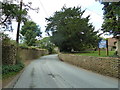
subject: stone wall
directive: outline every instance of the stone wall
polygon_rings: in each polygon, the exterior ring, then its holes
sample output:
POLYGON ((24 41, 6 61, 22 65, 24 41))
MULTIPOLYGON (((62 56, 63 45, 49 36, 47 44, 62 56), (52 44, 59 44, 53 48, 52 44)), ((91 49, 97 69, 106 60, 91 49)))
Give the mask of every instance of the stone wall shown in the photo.
POLYGON ((2 48, 2 64, 5 64, 3 65, 7 64, 14 65, 16 62, 16 46, 12 45, 3 45, 2 48))
POLYGON ((41 49, 37 50, 39 49, 35 49, 27 48, 28 49, 23 48, 19 48, 18 50, 18 54, 16 54, 17 52, 17 47, 13 45, 3 45, 2 48, 2 64, 7 65, 14 65, 15 64, 17 59, 20 60, 24 61, 23 62, 27 60, 30 60, 39 58, 41 56, 48 54, 48 51, 43 49, 39 50, 41 49))
POLYGON ((22 61, 35 59, 39 58, 41 56, 48 54, 48 51, 43 49, 39 50, 41 49, 37 50, 39 49, 29 49, 25 48, 27 49, 23 48, 19 48, 19 56, 22 61))
POLYGON ((118 72, 119 69, 118 68, 120 67, 119 63, 120 65, 120 58, 105 57, 99 57, 87 56, 83 56, 71 54, 61 54, 60 52, 59 56, 60 60, 67 62, 72 64, 83 68, 89 70, 99 73, 105 75, 115 77, 120 78, 120 77, 117 76, 120 76, 118 72))

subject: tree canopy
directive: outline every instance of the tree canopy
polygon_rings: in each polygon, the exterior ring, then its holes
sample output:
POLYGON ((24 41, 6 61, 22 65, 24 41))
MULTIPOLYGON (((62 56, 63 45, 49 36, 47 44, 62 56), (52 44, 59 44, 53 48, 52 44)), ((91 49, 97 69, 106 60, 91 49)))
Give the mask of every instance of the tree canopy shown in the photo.
POLYGON ((39 44, 37 46, 41 47, 39 48, 47 49, 51 55, 54 51, 55 45, 50 41, 50 37, 46 37, 41 40, 39 40, 35 43, 39 44))
MULTIPOLYGON (((27 14, 29 10, 29 9, 34 10, 36 10, 38 13, 39 8, 35 8, 35 9, 31 7, 32 2, 31 4, 31 2, 26 3, 28 4, 22 3, 23 8, 24 9, 20 10, 20 5, 15 3, 6 1, 7 2, 1 2, 0 0, 0 6, 1 4, 0 9, 1 13, 2 11, 0 22, 0 24, 5 26, 5 28, 4 26, 5 30, 13 30, 11 28, 13 27, 9 27, 12 23, 12 21, 13 19, 17 21, 18 23, 20 19, 19 17, 21 14, 21 18, 22 22, 24 22, 31 17, 27 15, 27 14)), ((13 0, 14 2, 17 0, 13 0)))
POLYGON ((4 28, 4 30, 9 30, 9 31, 13 30, 12 27, 12 21, 13 19, 17 21, 18 22, 20 20, 19 15, 22 14, 21 20, 24 22, 27 20, 27 9, 25 8, 22 10, 20 10, 20 6, 16 4, 5 2, 0 2, 2 6, 3 7, 0 7, 1 12, 2 10, 2 14, 1 18, 0 23, 4 28))
POLYGON ((12 23, 14 19, 17 23, 18 21, 17 31, 16 42, 19 43, 19 37, 20 25, 22 21, 23 23, 27 21, 29 18, 30 20, 30 16, 27 14, 30 8, 32 10, 37 10, 38 13, 39 8, 32 8, 31 5, 33 3, 29 2, 26 4, 22 2, 22 0, 21 1, 19 0, 17 1, 20 1, 20 5, 18 4, 16 0, 9 1, 7 0, 2 2, 0 0, 0 6, 1 4, 0 9, 1 13, 2 11, 0 22, 1 27, 0 28, 5 31, 13 31, 12 24, 12 23))
POLYGON ((120 34, 120 2, 105 2, 101 3, 105 6, 103 7, 104 13, 104 21, 102 26, 102 30, 105 32, 110 32, 108 33, 115 35, 113 36, 118 36, 116 35, 120 34))
POLYGON ((31 21, 29 21, 25 22, 25 23, 22 27, 20 32, 24 39, 24 42, 29 46, 34 46, 37 39, 36 38, 37 36, 41 36, 42 32, 41 33, 40 29, 38 25, 37 26, 35 22, 31 21))
POLYGON ((84 9, 82 12, 81 7, 77 7, 69 8, 64 7, 60 10, 62 11, 56 11, 53 16, 52 16, 48 18, 46 18, 46 19, 48 23, 46 27, 46 32, 49 33, 51 32, 52 33, 51 40, 55 45, 59 47, 60 51, 71 52, 72 50, 77 51, 83 50, 89 48, 89 47, 93 47, 96 46, 97 42, 97 32, 94 31, 94 28, 92 24, 90 23, 89 22, 90 19, 88 18, 91 16, 86 16, 88 17, 84 18, 83 15, 85 11, 84 9))

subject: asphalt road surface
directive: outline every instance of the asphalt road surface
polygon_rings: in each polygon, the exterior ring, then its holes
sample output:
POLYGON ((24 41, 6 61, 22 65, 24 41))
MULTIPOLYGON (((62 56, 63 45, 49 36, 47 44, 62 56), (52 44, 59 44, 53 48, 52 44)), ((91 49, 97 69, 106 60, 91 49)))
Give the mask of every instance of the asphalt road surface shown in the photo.
POLYGON ((44 56, 38 59, 33 61, 32 63, 27 66, 22 74, 15 85, 14 88, 118 88, 118 81, 117 79, 105 76, 95 73, 92 72, 69 64, 61 61, 58 59, 57 55, 47 55, 49 56, 44 56))

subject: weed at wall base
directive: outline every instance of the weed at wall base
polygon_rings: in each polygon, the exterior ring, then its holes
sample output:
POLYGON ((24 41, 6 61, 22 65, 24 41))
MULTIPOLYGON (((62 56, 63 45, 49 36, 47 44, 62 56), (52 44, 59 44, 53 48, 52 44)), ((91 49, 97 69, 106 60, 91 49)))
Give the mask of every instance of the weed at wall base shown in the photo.
POLYGON ((18 64, 14 65, 3 65, 2 68, 2 75, 3 79, 6 75, 9 76, 10 74, 14 74, 20 71, 24 68, 24 64, 19 62, 18 64))

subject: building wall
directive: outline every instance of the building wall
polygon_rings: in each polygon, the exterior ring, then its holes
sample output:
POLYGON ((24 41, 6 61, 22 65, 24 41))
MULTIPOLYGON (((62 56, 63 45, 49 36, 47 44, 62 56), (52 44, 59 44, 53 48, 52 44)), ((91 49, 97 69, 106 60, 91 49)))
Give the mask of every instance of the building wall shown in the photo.
POLYGON ((113 49, 113 47, 117 47, 116 46, 115 42, 117 42, 117 39, 113 38, 108 38, 108 48, 110 51, 115 49, 113 49))
POLYGON ((114 42, 117 42, 117 39, 113 38, 108 38, 108 46, 115 46, 114 42))
POLYGON ((117 43, 117 48, 119 49, 117 49, 119 57, 120 55, 120 40, 118 40, 117 43))

